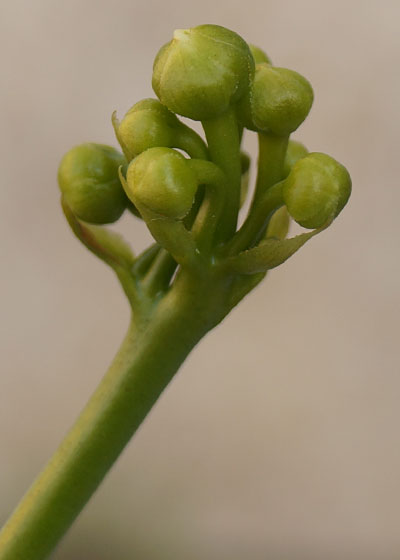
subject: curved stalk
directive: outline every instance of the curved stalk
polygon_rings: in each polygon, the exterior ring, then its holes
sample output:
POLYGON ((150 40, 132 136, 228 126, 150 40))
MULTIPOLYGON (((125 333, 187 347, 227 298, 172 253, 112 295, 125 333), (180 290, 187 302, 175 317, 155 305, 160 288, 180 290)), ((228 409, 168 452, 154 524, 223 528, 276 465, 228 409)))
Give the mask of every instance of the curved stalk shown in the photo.
POLYGON ((188 125, 182 125, 177 132, 177 147, 185 151, 191 158, 207 160, 208 158, 208 152, 207 147, 205 143, 201 137, 192 129, 188 125))
POLYGON ((253 211, 248 216, 241 227, 232 239, 224 248, 224 254, 229 255, 234 255, 256 244, 260 238, 268 223, 272 213, 278 208, 283 205, 283 200, 282 191, 283 181, 263 193, 253 211))
POLYGON ((85 224, 78 220, 62 197, 61 202, 62 209, 72 231, 85 247, 113 269, 119 280, 122 288, 127 297, 132 309, 137 313, 142 312, 143 302, 139 295, 139 289, 133 271, 135 260, 130 248, 121 236, 103 227, 85 224))
POLYGON ((276 183, 282 180, 283 176, 283 168, 288 142, 288 137, 282 137, 267 133, 259 132, 258 137, 259 150, 258 159, 257 175, 255 191, 252 203, 252 209, 256 206, 266 190, 276 183))

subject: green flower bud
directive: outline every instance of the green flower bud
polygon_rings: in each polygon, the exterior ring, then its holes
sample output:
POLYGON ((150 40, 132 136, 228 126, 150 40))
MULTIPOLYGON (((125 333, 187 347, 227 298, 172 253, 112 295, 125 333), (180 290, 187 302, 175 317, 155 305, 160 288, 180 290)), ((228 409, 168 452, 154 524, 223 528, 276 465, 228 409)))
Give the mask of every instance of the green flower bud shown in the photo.
POLYGON ((253 57, 255 64, 263 63, 272 64, 271 60, 268 56, 263 50, 256 46, 249 43, 249 47, 253 57))
POLYGON ((112 119, 117 138, 128 160, 132 160, 136 156, 147 149, 153 147, 164 146, 169 147, 173 140, 174 133, 180 124, 175 115, 171 112, 157 100, 153 99, 144 99, 133 106, 126 114, 120 123, 118 120, 114 111, 112 119))
POLYGON ((183 219, 191 209, 198 184, 195 173, 188 164, 188 160, 178 152, 169 148, 155 147, 147 150, 135 158, 128 166, 126 191, 128 196, 139 210, 148 211, 172 219, 183 219))
POLYGON ((194 131, 184 124, 170 111, 156 99, 144 99, 133 106, 126 114, 120 123, 114 111, 112 119, 117 138, 126 156, 129 161, 147 149, 153 147, 171 147, 179 148, 187 152, 192 157, 207 158, 207 150, 203 141, 194 131))
POLYGON ((159 52, 154 63, 152 84, 154 90, 162 103, 172 111, 195 120, 208 120, 220 115, 241 98, 247 90, 254 70, 254 60, 247 44, 237 33, 216 25, 202 25, 186 30, 176 30, 172 41, 165 45, 159 52))
POLYGON ((283 178, 286 178, 289 174, 292 168, 296 162, 300 159, 304 157, 308 154, 307 148, 301 143, 297 141, 290 140, 288 144, 287 150, 284 163, 283 178))
POLYGON ((121 215, 125 209, 128 202, 118 176, 118 169, 125 161, 124 157, 118 151, 111 147, 101 144, 87 143, 72 148, 63 158, 60 164, 58 175, 59 186, 65 201, 76 217, 84 221, 96 224, 103 224, 115 222, 121 215))
POLYGON ((245 126, 250 129, 274 134, 280 136, 287 136, 298 128, 307 116, 313 103, 313 91, 308 81, 298 73, 288 69, 274 67, 265 63, 257 64, 250 95, 245 97, 240 106, 240 114, 245 126))
POLYGON ((351 192, 351 178, 345 167, 326 154, 314 152, 297 161, 293 167, 283 186, 283 198, 290 214, 297 223, 306 228, 320 228, 339 214, 347 202, 351 192))

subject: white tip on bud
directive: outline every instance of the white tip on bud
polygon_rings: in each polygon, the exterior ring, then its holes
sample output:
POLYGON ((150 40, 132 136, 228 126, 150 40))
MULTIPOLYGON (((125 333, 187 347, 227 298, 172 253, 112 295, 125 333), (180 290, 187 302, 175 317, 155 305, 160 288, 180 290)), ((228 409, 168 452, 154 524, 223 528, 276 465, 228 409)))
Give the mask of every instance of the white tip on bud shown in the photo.
POLYGON ((190 29, 176 29, 173 34, 173 38, 179 41, 184 41, 188 39, 190 34, 190 29))

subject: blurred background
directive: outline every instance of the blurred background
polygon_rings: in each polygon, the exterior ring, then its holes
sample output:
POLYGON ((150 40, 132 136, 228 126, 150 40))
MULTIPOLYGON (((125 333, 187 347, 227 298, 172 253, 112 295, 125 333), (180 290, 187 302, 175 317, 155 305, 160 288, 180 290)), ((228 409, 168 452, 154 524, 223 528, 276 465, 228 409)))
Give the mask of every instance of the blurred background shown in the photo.
MULTIPOLYGON (((209 22, 224 25, 267 51, 276 65, 293 68, 311 80, 316 101, 308 119, 294 136, 314 151, 325 151, 347 166, 355 187, 349 204, 334 224, 268 277, 221 325, 201 342, 159 401, 102 486, 54 554, 54 560, 243 560, 392 560, 400 558, 399 329, 400 299, 398 149, 400 36, 398 30, 400 7, 398 0, 301 0, 268 0, 183 2, 179 1, 17 0, 1 4, 2 77, 1 194, 0 247, 1 252, 0 503, 0 522, 4 521, 82 408, 115 354, 128 323, 128 307, 112 273, 74 239, 60 211, 56 174, 61 155, 73 145, 86 141, 116 144, 109 118, 115 108, 120 115, 141 98, 151 96, 152 62, 160 46, 169 40, 174 30, 209 22)), ((150 239, 142 224, 126 215, 118 227, 139 251, 150 239)), ((256 140, 249 134, 245 146, 256 158, 256 140)))

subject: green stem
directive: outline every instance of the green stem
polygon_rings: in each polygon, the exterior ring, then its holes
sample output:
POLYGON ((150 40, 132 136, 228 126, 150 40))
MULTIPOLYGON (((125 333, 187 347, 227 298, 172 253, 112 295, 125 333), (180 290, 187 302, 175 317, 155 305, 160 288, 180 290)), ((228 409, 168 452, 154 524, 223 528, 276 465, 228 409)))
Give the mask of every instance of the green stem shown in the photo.
POLYGON ((158 243, 153 243, 140 254, 135 260, 132 267, 132 271, 134 275, 141 277, 146 275, 152 264, 162 249, 158 243))
POLYGON ((146 275, 143 279, 143 285, 146 292, 149 297, 153 297, 165 291, 168 287, 172 277, 176 269, 177 265, 176 261, 173 258, 165 249, 161 249, 148 271, 146 275))
POLYGON ((210 253, 213 243, 215 233, 226 199, 227 186, 226 181, 226 176, 217 165, 211 162, 197 159, 188 160, 188 164, 197 176, 198 182, 205 186, 205 195, 194 222, 191 230, 196 242, 197 247, 206 255, 210 253))
POLYGON ((230 238, 235 233, 240 203, 241 179, 240 144, 238 125, 235 113, 233 109, 229 109, 227 112, 220 116, 202 123, 207 139, 210 157, 213 162, 220 167, 227 177, 229 190, 226 195, 225 207, 220 221, 220 225, 218 229, 218 238, 223 241, 230 238))
POLYGON ((179 129, 177 133, 177 147, 186 151, 191 158, 208 160, 208 152, 207 147, 205 143, 199 135, 192 129, 186 125, 182 125, 179 129))
POLYGON ((252 209, 257 205, 260 198, 262 197, 266 190, 276 183, 282 180, 283 176, 283 168, 288 142, 288 137, 282 137, 274 135, 260 132, 258 135, 259 148, 257 178, 254 196, 252 203, 252 209))
POLYGON ((76 236, 90 251, 107 264, 114 270, 128 299, 132 309, 135 308, 136 313, 141 312, 143 307, 143 302, 140 297, 136 280, 132 274, 132 270, 135 260, 130 248, 122 238, 117 234, 102 227, 86 225, 79 221, 62 198, 61 201, 63 212, 73 232, 76 236))
POLYGON ((43 560, 50 553, 89 499, 190 351, 211 326, 205 325, 203 313, 195 313, 200 304, 192 301, 186 303, 184 294, 171 292, 153 312, 152 317, 139 328, 132 322, 123 344, 105 377, 76 422, 50 461, 26 495, 0 534, 0 560, 43 560))
POLYGON ((192 208, 185 218, 183 219, 183 223, 187 230, 191 230, 192 227, 203 201, 205 193, 205 189, 204 185, 199 185, 198 189, 196 193, 192 208))
POLYGON ((240 229, 231 240, 224 248, 224 255, 233 255, 251 247, 258 242, 261 235, 266 228, 272 213, 283 204, 282 190, 283 180, 269 189, 260 196, 257 203, 252 210, 252 211, 246 219, 240 229))

